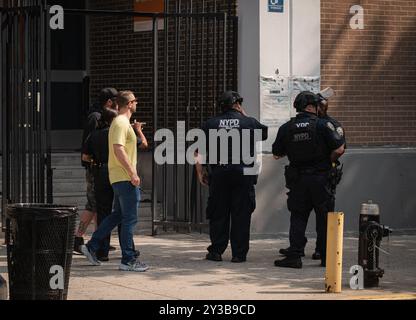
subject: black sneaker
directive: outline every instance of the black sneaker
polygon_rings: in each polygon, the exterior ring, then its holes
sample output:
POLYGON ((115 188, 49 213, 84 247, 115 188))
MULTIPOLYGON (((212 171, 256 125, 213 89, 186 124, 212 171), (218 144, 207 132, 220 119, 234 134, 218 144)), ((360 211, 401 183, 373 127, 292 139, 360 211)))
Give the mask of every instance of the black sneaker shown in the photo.
POLYGON ((321 253, 319 251, 315 251, 312 255, 312 260, 321 260, 321 253))
POLYGON ((206 256, 206 260, 217 261, 222 261, 222 259, 221 254, 212 252, 209 252, 206 256))
POLYGON ((74 247, 73 251, 80 254, 83 254, 81 250, 81 246, 84 245, 84 241, 83 237, 75 237, 74 240, 74 247))
MULTIPOLYGON (((279 250, 279 252, 281 255, 288 256, 293 253, 293 250, 289 247, 287 248, 283 248, 279 250)), ((304 251, 299 255, 302 257, 306 256, 305 255, 304 251)))
POLYGON ((245 257, 241 257, 235 256, 236 257, 232 257, 231 262, 236 263, 241 263, 246 261, 246 258, 245 257))
POLYGON ((287 257, 281 260, 277 260, 274 262, 275 266, 279 267, 294 268, 302 268, 302 261, 300 257, 287 257))
POLYGON ((109 257, 107 256, 99 256, 95 257, 98 258, 96 259, 102 262, 107 262, 109 261, 109 257))

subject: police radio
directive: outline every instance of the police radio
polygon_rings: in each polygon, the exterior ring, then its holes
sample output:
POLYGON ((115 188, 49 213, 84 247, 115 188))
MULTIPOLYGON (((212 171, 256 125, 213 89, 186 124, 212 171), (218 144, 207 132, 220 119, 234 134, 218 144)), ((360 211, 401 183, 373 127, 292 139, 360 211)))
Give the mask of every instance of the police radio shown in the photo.
POLYGON ((379 207, 370 200, 366 203, 362 204, 359 223, 359 239, 358 264, 364 269, 364 287, 377 287, 379 283, 379 279, 384 275, 384 270, 379 267, 379 254, 382 238, 388 236, 392 231, 390 228, 384 225, 380 224, 380 220, 379 207))

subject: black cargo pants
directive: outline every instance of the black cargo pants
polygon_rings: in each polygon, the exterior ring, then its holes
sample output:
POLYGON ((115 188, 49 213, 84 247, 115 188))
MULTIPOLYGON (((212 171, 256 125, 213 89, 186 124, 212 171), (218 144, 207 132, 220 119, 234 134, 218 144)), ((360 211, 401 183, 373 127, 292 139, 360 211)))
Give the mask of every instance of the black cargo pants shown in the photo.
POLYGON ((255 176, 243 175, 243 168, 229 166, 227 167, 217 167, 213 169, 210 177, 209 196, 207 210, 207 217, 209 221, 211 245, 208 247, 208 251, 222 254, 226 249, 230 239, 233 258, 234 257, 246 258, 249 248, 250 231, 251 215, 254 210, 256 205, 255 198, 255 187, 254 189, 255 176))
POLYGON ((309 216, 313 208, 316 214, 317 246, 321 253, 323 261, 326 257, 327 220, 327 215, 329 211, 333 210, 334 198, 329 185, 328 175, 325 171, 321 173, 300 173, 298 179, 292 184, 288 195, 288 199, 287 203, 289 211, 291 212, 289 237, 292 256, 301 256, 306 242, 305 233, 309 216))

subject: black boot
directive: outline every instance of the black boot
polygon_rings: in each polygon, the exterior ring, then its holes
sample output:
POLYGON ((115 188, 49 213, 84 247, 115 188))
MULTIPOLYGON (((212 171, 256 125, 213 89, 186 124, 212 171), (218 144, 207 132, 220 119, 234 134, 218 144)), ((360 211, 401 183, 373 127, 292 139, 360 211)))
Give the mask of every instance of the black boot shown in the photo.
POLYGON ((301 257, 297 256, 290 256, 281 260, 277 260, 274 262, 275 266, 279 267, 296 268, 302 268, 302 262, 301 257))
POLYGON ((222 259, 221 254, 213 252, 209 252, 206 256, 207 261, 208 260, 215 261, 222 261, 222 259))
POLYGON ((74 251, 78 253, 82 254, 82 253, 81 249, 80 249, 83 244, 84 246, 84 241, 83 237, 75 237, 74 240, 74 251))
MULTIPOLYGON (((281 255, 288 256, 292 254, 293 253, 293 249, 290 247, 286 248, 283 248, 279 250, 279 252, 281 255)), ((300 254, 301 257, 304 257, 305 256, 304 249, 300 254)))
POLYGON ((233 258, 232 256, 231 262, 236 263, 241 263, 246 261, 246 257, 244 257, 234 256, 233 258))

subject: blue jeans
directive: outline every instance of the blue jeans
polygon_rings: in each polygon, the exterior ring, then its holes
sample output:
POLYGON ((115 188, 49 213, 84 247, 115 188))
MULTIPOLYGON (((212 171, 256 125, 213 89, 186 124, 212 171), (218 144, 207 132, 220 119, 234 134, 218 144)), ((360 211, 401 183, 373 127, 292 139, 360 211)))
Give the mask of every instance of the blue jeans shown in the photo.
POLYGON ((138 207, 140 200, 140 195, 141 189, 132 185, 129 181, 123 181, 112 184, 114 196, 113 208, 111 214, 104 219, 98 228, 93 234, 91 240, 87 243, 88 247, 92 252, 96 252, 100 247, 101 243, 112 231, 117 225, 121 223, 121 227, 120 244, 122 252, 122 263, 126 264, 135 260, 135 254, 133 238, 134 231, 138 220, 137 215, 138 207))

